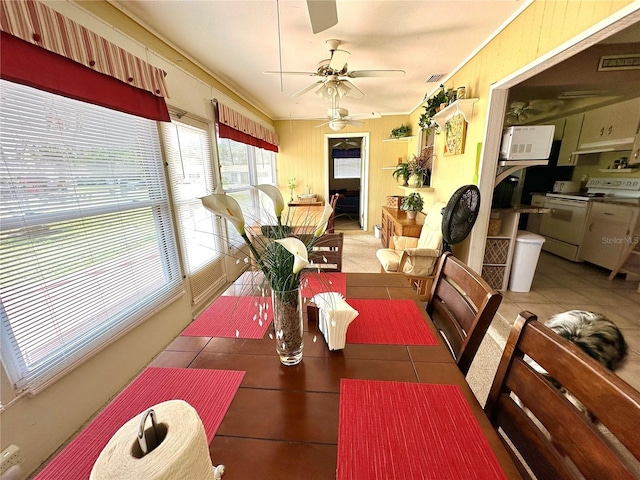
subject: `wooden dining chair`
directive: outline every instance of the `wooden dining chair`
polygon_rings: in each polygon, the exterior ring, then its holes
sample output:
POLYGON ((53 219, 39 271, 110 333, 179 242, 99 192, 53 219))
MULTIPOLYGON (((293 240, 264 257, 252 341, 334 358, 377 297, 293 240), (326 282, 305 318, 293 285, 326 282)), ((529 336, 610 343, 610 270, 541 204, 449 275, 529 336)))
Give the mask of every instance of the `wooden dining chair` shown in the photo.
POLYGON ((524 311, 518 317, 512 328, 484 409, 525 478, 533 478, 529 471, 539 479, 623 479, 640 478, 640 443, 637 438, 640 427, 640 393, 575 345, 536 320, 532 313, 524 311))
POLYGON ((342 258, 344 238, 344 233, 339 233, 326 233, 319 237, 314 244, 311 251, 308 252, 309 262, 306 268, 317 269, 326 272, 332 271, 335 272, 342 272, 342 258))
POLYGON ((492 288, 488 284, 481 276, 457 258, 449 251, 440 256, 436 269, 430 296, 428 300, 426 309, 434 324, 446 341, 452 354, 455 359, 460 370, 466 375, 487 330, 502 300, 502 295, 492 288))

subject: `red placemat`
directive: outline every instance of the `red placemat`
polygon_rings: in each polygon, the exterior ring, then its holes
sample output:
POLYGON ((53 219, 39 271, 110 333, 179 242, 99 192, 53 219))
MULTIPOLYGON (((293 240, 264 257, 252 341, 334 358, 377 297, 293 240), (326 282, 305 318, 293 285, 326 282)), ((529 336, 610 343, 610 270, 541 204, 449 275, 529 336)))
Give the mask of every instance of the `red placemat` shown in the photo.
POLYGON ((348 327, 346 338, 347 343, 382 344, 420 345, 437 345, 436 338, 427 325, 426 321, 413 300, 348 299, 347 302, 360 313, 348 327))
POLYGON ((185 336, 197 336, 214 337, 262 339, 272 320, 271 298, 248 296, 221 296, 189 325, 180 335, 185 336))
POLYGON ((324 273, 310 272, 305 274, 301 282, 303 298, 312 298, 315 294, 327 292, 335 292, 340 293, 343 297, 346 296, 346 274, 339 272, 328 272, 324 273))
POLYGON ((194 407, 203 423, 208 443, 212 440, 246 372, 240 371, 148 367, 128 386, 81 432, 34 478, 38 480, 65 480, 69 479, 80 480, 88 479, 92 468, 100 453, 121 426, 153 405, 172 399, 182 399, 194 407))
POLYGON ((488 480, 507 479, 503 471, 459 387, 452 385, 442 385, 396 382, 341 379, 337 471, 337 480, 372 479, 408 479, 458 480, 484 479, 488 480))

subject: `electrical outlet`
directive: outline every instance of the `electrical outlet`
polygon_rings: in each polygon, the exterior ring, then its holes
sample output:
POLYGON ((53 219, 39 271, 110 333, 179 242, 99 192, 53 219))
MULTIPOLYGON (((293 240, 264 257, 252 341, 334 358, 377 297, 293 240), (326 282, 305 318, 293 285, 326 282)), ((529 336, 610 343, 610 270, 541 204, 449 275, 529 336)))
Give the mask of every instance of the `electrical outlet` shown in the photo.
POLYGON ((7 470, 12 466, 21 464, 23 461, 22 455, 19 447, 15 445, 11 445, 0 453, 0 474, 4 473, 7 470))

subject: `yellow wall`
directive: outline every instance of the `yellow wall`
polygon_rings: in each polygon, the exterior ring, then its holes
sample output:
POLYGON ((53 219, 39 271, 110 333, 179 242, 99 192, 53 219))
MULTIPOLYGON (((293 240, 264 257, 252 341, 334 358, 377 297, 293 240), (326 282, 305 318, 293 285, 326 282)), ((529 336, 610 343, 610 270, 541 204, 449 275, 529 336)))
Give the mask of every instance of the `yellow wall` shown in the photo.
POLYGON ((408 121, 408 116, 386 116, 379 119, 364 120, 364 125, 356 127, 349 126, 339 132, 331 131, 328 126, 316 128, 320 121, 287 120, 274 122, 280 142, 280 150, 277 160, 277 182, 284 195, 288 198, 287 180, 296 177, 298 186, 295 192, 302 193, 308 184, 312 192, 324 197, 327 183, 327 162, 325 158, 325 134, 337 134, 368 133, 370 137, 368 215, 369 221, 368 230, 372 231, 374 225, 381 222, 381 207, 386 204, 386 195, 402 195, 403 193, 398 187, 398 182, 392 178, 392 170, 381 170, 385 166, 396 165, 399 157, 407 161, 407 143, 399 141, 382 142, 389 137, 391 130, 408 121))

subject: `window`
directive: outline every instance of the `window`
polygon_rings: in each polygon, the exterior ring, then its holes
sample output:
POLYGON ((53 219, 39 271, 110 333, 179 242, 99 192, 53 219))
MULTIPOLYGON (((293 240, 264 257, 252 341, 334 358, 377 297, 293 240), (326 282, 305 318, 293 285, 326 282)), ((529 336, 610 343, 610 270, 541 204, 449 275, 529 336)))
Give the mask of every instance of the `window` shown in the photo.
POLYGON ((177 253, 156 122, 55 95, 18 84, 0 81, 0 119, 2 127, 0 173, 0 318, 3 364, 16 387, 36 392, 182 292, 182 278, 177 253))
POLYGON ((193 304, 197 305, 224 280, 224 273, 221 259, 223 255, 222 230, 218 219, 202 206, 200 197, 213 193, 214 189, 212 146, 207 125, 198 121, 184 119, 190 123, 175 122, 162 124, 163 138, 177 223, 186 270, 189 275, 193 304))
POLYGON ((360 157, 356 158, 333 158, 334 166, 334 179, 346 179, 361 178, 361 158, 360 157))
MULTIPOLYGON (((218 140, 218 146, 223 190, 238 201, 248 222, 263 223, 257 190, 250 187, 262 184, 276 185, 275 164, 275 153, 267 150, 237 142, 233 140, 223 138, 218 140)), ((234 244, 244 244, 237 233, 232 228, 229 235, 234 244)))

